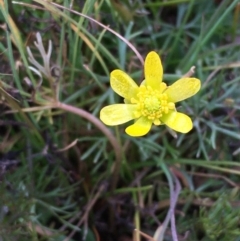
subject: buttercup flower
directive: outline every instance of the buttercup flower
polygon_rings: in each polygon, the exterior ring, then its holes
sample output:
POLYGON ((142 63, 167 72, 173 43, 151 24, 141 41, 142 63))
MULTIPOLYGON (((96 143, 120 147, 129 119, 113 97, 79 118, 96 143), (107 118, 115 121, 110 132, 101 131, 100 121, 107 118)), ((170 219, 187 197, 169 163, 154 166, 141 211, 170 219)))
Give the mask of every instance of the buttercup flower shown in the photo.
POLYGON ((147 56, 145 60, 144 67, 145 79, 139 87, 125 72, 117 69, 111 72, 110 77, 110 83, 112 88, 116 93, 124 98, 125 104, 115 104, 104 107, 100 113, 100 118, 106 125, 113 126, 122 124, 135 119, 134 123, 126 128, 126 133, 131 136, 142 136, 148 133, 151 128, 152 124, 157 125, 165 124, 172 129, 178 132, 185 133, 189 132, 193 126, 191 119, 186 115, 176 111, 175 103, 188 98, 194 95, 199 91, 201 84, 200 80, 195 78, 184 77, 178 80, 173 84, 169 86, 162 82, 163 70, 160 58, 157 53, 152 51, 147 56))

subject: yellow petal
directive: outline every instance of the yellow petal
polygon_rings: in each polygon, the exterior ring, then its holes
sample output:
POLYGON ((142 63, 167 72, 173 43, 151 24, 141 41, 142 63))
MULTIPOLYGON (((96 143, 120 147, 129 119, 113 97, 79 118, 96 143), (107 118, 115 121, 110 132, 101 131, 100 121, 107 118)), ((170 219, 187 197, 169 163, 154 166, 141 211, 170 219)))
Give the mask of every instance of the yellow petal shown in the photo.
POLYGON ((136 137, 146 135, 149 131, 152 125, 152 121, 151 121, 144 117, 140 117, 134 124, 126 128, 126 130, 125 130, 128 135, 136 137))
POLYGON ((176 103, 177 102, 181 101, 190 97, 196 94, 199 90, 201 86, 201 83, 199 79, 193 78, 182 78, 178 80, 175 83, 168 87, 164 93, 166 93, 168 97, 168 101, 176 103))
POLYGON ((161 121, 169 127, 174 130, 182 133, 186 133, 190 131, 191 130, 193 126, 192 121, 189 116, 185 115, 185 114, 174 111, 172 111, 167 114, 164 114, 162 118, 161 117, 161 121))
POLYGON ((133 119, 137 118, 139 118, 134 115, 134 111, 135 113, 137 109, 137 105, 129 104, 113 104, 115 105, 110 105, 103 108, 100 112, 100 117, 101 121, 107 125, 112 126, 113 126, 125 123, 133 119))
POLYGON ((133 98, 136 97, 136 94, 139 87, 138 86, 130 76, 129 76, 124 72, 120 70, 115 70, 111 72, 110 77, 110 83, 113 90, 118 94, 126 99, 130 100, 133 96, 133 98))
POLYGON ((145 60, 144 67, 145 77, 146 85, 151 86, 153 89, 161 91, 160 90, 160 83, 162 82, 163 70, 160 58, 158 54, 156 52, 152 51, 147 56, 145 60))

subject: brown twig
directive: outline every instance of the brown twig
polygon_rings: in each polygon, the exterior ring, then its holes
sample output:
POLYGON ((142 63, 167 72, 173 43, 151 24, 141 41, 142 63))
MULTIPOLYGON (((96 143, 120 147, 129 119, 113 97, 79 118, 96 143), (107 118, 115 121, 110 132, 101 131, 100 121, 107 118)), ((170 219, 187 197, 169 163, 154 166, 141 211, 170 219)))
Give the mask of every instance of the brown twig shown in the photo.
MULTIPOLYGON (((68 10, 68 11, 80 16, 89 20, 93 22, 110 32, 116 36, 129 46, 136 55, 141 63, 143 65, 144 65, 144 61, 141 55, 133 45, 125 38, 115 31, 109 27, 105 25, 91 17, 77 11, 75 11, 69 8, 65 7, 53 2, 51 2, 43 1, 48 4, 56 7, 60 9, 68 10)), ((38 0, 34 0, 35 2, 39 2, 38 0)))
POLYGON ((219 174, 214 174, 208 173, 208 174, 196 172, 189 172, 190 174, 198 176, 206 177, 210 177, 222 179, 232 186, 235 187, 240 187, 240 184, 238 184, 234 182, 228 178, 219 174))
POLYGON ((82 109, 66 104, 59 102, 57 102, 53 107, 61 109, 65 111, 70 112, 82 117, 82 118, 86 119, 95 125, 101 132, 105 134, 105 135, 108 139, 113 147, 116 157, 116 161, 117 163, 121 163, 122 156, 121 149, 121 148, 116 138, 108 128, 96 117, 90 113, 82 109))
POLYGON ((195 72, 195 66, 192 66, 188 72, 182 76, 182 78, 189 77, 191 77, 195 72))

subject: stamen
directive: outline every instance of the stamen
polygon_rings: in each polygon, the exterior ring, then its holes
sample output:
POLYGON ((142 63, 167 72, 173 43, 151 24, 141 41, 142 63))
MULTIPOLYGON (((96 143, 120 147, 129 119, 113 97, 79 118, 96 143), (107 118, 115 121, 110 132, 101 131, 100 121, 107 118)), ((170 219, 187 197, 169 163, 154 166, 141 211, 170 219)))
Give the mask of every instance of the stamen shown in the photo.
POLYGON ((138 111, 134 114, 137 116, 141 115, 146 117, 150 120, 156 125, 160 125, 161 123, 160 119, 163 115, 168 113, 170 109, 171 110, 175 110, 175 104, 172 102, 168 102, 168 96, 164 93, 163 92, 166 88, 166 84, 162 82, 161 87, 161 93, 160 91, 154 90, 149 86, 143 86, 145 85, 140 86, 139 91, 137 94, 137 99, 132 98, 130 103, 136 103, 138 106, 138 111))

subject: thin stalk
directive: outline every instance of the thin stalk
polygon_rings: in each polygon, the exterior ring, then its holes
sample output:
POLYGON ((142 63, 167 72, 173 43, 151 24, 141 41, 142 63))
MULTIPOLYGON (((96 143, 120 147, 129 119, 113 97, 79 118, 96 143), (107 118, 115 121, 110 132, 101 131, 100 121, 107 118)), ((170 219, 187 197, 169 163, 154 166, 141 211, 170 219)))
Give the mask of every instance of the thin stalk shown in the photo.
POLYGON ((116 157, 116 162, 113 171, 113 179, 111 183, 111 190, 114 190, 117 184, 118 180, 119 167, 121 163, 122 157, 121 147, 117 139, 107 127, 97 118, 95 116, 84 110, 70 105, 59 102, 58 101, 54 107, 57 108, 61 109, 65 111, 73 113, 91 122, 107 137, 111 144, 114 149, 116 157))

